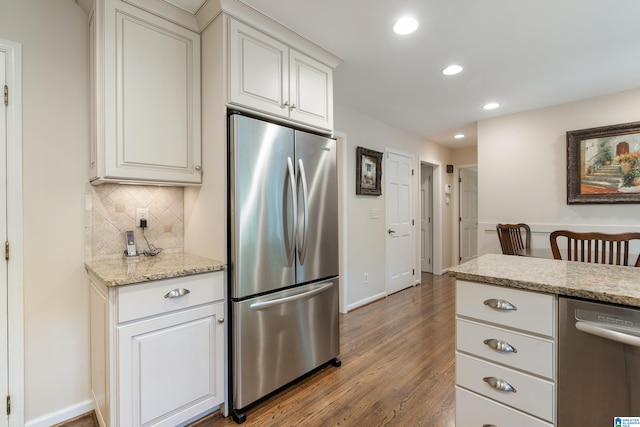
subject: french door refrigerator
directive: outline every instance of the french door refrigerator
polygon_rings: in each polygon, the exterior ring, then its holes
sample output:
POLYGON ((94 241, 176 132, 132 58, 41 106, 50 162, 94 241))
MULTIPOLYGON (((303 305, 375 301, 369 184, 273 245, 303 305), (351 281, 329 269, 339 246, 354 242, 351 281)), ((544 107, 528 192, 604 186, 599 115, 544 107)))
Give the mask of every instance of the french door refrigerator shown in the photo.
POLYGON ((336 140, 232 112, 229 116, 229 285, 231 326, 230 333, 230 395, 233 417, 239 424, 246 419, 245 411, 254 404, 311 371, 330 363, 339 366, 338 273, 338 232, 336 140))

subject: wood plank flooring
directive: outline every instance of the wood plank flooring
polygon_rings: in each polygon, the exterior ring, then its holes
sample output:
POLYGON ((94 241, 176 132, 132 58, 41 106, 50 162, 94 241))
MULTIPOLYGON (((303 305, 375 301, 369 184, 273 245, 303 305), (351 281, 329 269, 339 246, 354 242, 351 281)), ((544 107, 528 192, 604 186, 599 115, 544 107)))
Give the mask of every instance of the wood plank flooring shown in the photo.
MULTIPOLYGON (((340 315, 342 367, 329 366, 276 395, 247 412, 247 420, 243 427, 264 426, 343 426, 347 427, 406 426, 454 427, 455 423, 454 391, 455 375, 454 362, 455 340, 455 280, 446 276, 422 274, 422 284, 394 294, 344 315, 340 315)), ((211 427, 238 426, 231 418, 215 413, 194 423, 189 427, 211 427)), ((66 423, 65 427, 79 427, 66 423)))
MULTIPOLYGON (((328 367, 248 411, 245 426, 421 426, 446 427, 455 425, 454 389, 455 379, 454 359, 455 343, 455 280, 449 277, 423 274, 422 284, 402 291, 341 316, 341 368, 328 367)), ((209 427, 238 426, 232 419, 215 414, 196 423, 191 427, 209 427)))

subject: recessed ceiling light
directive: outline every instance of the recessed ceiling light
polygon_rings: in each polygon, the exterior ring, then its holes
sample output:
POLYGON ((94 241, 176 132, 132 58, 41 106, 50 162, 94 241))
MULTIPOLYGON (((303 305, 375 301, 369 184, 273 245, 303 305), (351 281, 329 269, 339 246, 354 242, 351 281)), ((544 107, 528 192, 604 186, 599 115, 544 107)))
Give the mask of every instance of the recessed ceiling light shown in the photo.
POLYGON ((451 65, 442 70, 442 74, 447 75, 454 75, 460 73, 463 69, 463 67, 458 65, 451 65))
POLYGON ((403 17, 398 20, 394 26, 393 29, 397 34, 404 35, 414 32, 418 27, 418 22, 414 18, 410 17, 403 17))
POLYGON ((485 104, 482 108, 486 110, 490 110, 498 108, 500 105, 501 104, 494 102, 489 103, 485 104))
POLYGON ((465 135, 463 134, 458 134, 454 135, 454 138, 457 139, 461 139, 465 137, 465 135))

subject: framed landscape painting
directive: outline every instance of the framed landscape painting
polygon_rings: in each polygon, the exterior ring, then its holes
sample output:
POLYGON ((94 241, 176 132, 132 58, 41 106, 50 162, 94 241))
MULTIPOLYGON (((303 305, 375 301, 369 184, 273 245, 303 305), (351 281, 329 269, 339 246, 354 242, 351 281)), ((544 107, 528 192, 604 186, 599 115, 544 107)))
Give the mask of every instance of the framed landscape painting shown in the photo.
POLYGON ((567 204, 621 203, 640 203, 640 122, 629 123, 572 131, 567 131, 567 204))
POLYGON ((361 147, 357 147, 356 154, 356 194, 361 195, 366 195, 381 196, 382 159, 382 153, 361 147))

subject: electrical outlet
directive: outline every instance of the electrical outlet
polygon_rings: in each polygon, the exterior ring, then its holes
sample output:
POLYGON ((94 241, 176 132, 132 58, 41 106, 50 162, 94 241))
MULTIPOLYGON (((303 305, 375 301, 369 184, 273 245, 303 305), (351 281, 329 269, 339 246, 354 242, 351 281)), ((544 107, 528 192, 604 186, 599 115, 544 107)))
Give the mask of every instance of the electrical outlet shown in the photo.
POLYGON ((147 208, 137 208, 136 210, 136 214, 135 223, 136 227, 140 227, 140 221, 144 219, 145 220, 147 221, 147 227, 149 224, 149 209, 147 208))
POLYGON ((364 283, 368 283, 368 273, 364 273, 364 283))

